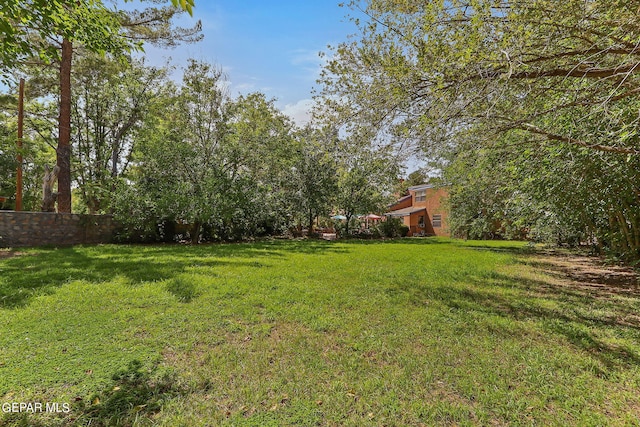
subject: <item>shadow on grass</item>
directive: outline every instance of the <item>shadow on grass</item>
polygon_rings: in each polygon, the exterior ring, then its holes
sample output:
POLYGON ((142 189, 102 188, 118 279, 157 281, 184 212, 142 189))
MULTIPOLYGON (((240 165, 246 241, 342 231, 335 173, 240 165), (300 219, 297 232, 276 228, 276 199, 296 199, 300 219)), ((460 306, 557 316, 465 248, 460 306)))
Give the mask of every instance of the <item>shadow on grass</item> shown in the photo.
POLYGON ((483 307, 494 313, 518 320, 532 320, 541 321, 544 328, 554 333, 565 337, 571 344, 587 352, 602 362, 608 369, 632 366, 640 366, 640 355, 637 350, 609 342, 604 337, 607 330, 629 331, 634 337, 636 342, 640 337, 640 324, 629 323, 623 320, 632 309, 619 302, 611 303, 585 289, 573 288, 544 281, 516 278, 498 274, 498 278, 489 284, 476 281, 476 286, 497 287, 513 289, 515 281, 519 289, 518 296, 508 297, 492 292, 478 292, 466 298, 471 301, 482 301, 483 307), (547 306, 544 302, 554 302, 552 307, 547 306))
MULTIPOLYGON (((587 289, 576 288, 555 284, 551 281, 527 279, 489 271, 486 275, 456 279, 456 283, 438 286, 409 284, 398 285, 390 291, 394 293, 404 292, 411 302, 419 306, 430 300, 437 300, 453 311, 473 312, 500 316, 517 322, 536 321, 540 326, 553 334, 561 336, 578 349, 585 351, 598 360, 609 369, 623 369, 633 366, 640 366, 640 353, 637 348, 606 340, 606 336, 623 334, 634 342, 640 341, 640 322, 636 320, 628 321, 629 318, 637 319, 633 301, 627 304, 605 298, 601 295, 595 295, 587 289)), ((616 295, 607 295, 610 299, 616 295)))
POLYGON ((373 239, 345 239, 337 240, 338 243, 342 242, 351 244, 368 245, 377 245, 381 244, 398 245, 396 244, 421 246, 428 245, 451 244, 454 240, 434 237, 407 237, 403 238, 395 238, 373 239))
POLYGON ((139 423, 140 419, 150 417, 159 412, 166 401, 185 393, 176 386, 176 378, 169 373, 159 375, 155 369, 150 371, 142 368, 141 362, 133 359, 128 367, 115 373, 112 377, 112 383, 91 397, 89 402, 79 401, 73 412, 79 415, 76 421, 77 425, 103 426, 128 425, 139 423))
MULTIPOLYGON (((156 367, 150 370, 142 368, 142 363, 137 360, 132 360, 127 368, 120 370, 113 374, 110 383, 101 390, 92 394, 87 401, 80 398, 70 405, 70 409, 58 425, 91 426, 99 427, 118 426, 147 425, 142 421, 147 418, 150 426, 153 415, 161 411, 162 407, 168 400, 185 394, 185 390, 178 387, 175 376, 170 373, 159 373, 156 367)), ((38 415, 34 415, 27 413, 17 414, 7 414, 0 419, 0 426, 13 427, 20 427, 24 426, 37 427, 48 425, 52 420, 41 420, 38 415)))
POLYGON ((466 248, 472 250, 493 252, 496 253, 508 253, 516 255, 522 255, 536 253, 535 247, 530 245, 523 241, 508 241, 504 240, 482 241, 468 241, 445 237, 433 237, 411 237, 381 240, 346 240, 350 243, 369 244, 373 244, 377 243, 411 245, 416 246, 439 245, 451 245, 457 247, 466 248))
POLYGON ((496 243, 492 245, 488 244, 482 244, 462 242, 457 245, 474 250, 494 252, 495 253, 507 253, 517 255, 521 255, 532 254, 536 252, 535 247, 523 244, 522 242, 515 242, 495 241, 496 243))
POLYGON ((200 294, 199 293, 194 284, 180 277, 176 277, 171 280, 167 286, 167 291, 171 292, 180 302, 189 303, 200 294))
MULTIPOLYGON (((320 255, 324 253, 347 253, 347 249, 331 242, 319 241, 267 241, 255 243, 223 244, 209 244, 193 246, 175 245, 107 245, 25 250, 22 254, 0 260, 0 308, 16 308, 24 306, 35 296, 54 292, 59 287, 69 282, 79 280, 95 283, 103 283, 123 276, 133 285, 142 283, 172 279, 192 266, 205 267, 244 266, 254 268, 269 267, 263 260, 282 258, 294 253, 320 255)), ((186 303, 195 297, 194 290, 182 283, 178 284, 172 283, 167 290, 186 303)))
POLYGON ((595 294, 601 294, 636 297, 640 297, 640 278, 635 270, 628 267, 622 267, 618 266, 609 268, 600 259, 595 257, 589 258, 584 259, 590 259, 594 266, 588 265, 585 269, 583 261, 579 260, 578 265, 571 263, 571 259, 567 258, 564 261, 564 265, 555 264, 549 261, 523 258, 517 259, 520 264, 527 265, 543 271, 547 274, 557 279, 564 280, 570 279, 581 284, 580 289, 589 291, 595 294))
MULTIPOLYGON (((288 253, 296 253, 318 255, 330 253, 348 253, 349 249, 339 245, 340 241, 329 241, 321 239, 311 239, 289 240, 284 239, 280 240, 268 240, 250 244, 244 243, 217 245, 223 248, 226 246, 239 246, 243 247, 243 251, 248 251, 249 254, 258 253, 266 254, 270 255, 283 256, 288 253)), ((216 246, 216 244, 211 244, 211 246, 216 246)))

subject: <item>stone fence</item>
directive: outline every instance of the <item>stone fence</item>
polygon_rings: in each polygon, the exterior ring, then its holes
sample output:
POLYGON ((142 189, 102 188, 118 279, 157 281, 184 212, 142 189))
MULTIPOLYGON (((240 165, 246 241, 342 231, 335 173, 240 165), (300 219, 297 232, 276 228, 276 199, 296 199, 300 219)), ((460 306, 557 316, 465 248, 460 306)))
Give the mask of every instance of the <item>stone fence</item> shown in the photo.
POLYGON ((116 225, 111 215, 87 215, 60 213, 0 211, 0 247, 36 246, 47 245, 64 245, 85 244, 106 243, 111 242, 116 225))

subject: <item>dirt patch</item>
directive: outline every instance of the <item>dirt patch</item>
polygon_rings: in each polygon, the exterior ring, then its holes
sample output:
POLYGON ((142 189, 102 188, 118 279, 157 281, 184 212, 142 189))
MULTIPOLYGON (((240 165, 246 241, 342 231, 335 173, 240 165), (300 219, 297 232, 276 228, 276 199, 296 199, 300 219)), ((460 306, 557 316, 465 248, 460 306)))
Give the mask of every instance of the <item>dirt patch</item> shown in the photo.
POLYGON ((534 263, 549 274, 568 281, 568 285, 590 293, 623 295, 630 296, 640 296, 640 276, 637 271, 628 266, 610 265, 597 257, 562 252, 546 251, 534 256, 534 263))
POLYGON ((0 250, 0 260, 6 259, 18 256, 22 256, 24 253, 16 251, 8 250, 0 250))

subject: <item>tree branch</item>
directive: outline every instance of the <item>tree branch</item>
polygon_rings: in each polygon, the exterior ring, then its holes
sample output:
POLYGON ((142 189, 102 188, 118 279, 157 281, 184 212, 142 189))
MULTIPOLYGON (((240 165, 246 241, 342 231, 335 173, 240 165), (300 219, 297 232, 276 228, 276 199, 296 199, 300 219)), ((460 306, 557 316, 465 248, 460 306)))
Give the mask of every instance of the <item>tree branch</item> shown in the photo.
MULTIPOLYGON (((640 66, 639 62, 628 64, 623 64, 613 68, 597 68, 593 67, 587 68, 582 68, 579 64, 571 69, 561 68, 557 68, 545 70, 527 71, 509 74, 509 78, 514 79, 534 79, 546 77, 562 77, 589 78, 600 79, 624 74, 633 73, 640 66)), ((507 74, 505 71, 492 70, 484 75, 493 78, 507 74)))
POLYGON ((596 150, 599 151, 612 153, 632 155, 640 155, 640 150, 630 148, 616 147, 599 144, 593 144, 573 138, 552 133, 544 130, 532 124, 526 123, 519 124, 514 127, 515 128, 544 136, 548 139, 568 143, 574 145, 596 150))

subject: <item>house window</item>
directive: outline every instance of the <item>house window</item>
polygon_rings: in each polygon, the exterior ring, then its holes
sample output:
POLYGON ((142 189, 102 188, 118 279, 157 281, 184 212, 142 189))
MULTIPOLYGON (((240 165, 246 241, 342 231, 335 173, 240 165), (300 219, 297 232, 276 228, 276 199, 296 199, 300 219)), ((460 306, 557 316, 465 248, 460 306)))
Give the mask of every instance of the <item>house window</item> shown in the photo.
POLYGON ((432 225, 434 228, 438 228, 442 227, 442 215, 438 214, 439 215, 433 215, 432 220, 432 225))
POLYGON ((420 215, 418 221, 418 227, 420 228, 424 228, 425 226, 425 219, 424 215, 420 215))
POLYGON ((415 201, 417 202, 426 201, 426 190, 419 190, 415 192, 415 201))

